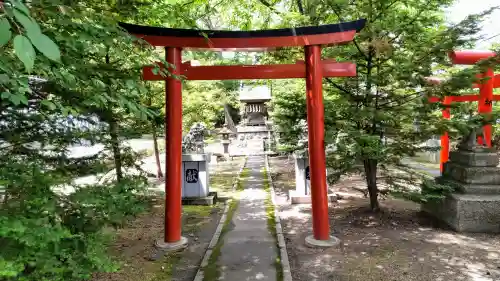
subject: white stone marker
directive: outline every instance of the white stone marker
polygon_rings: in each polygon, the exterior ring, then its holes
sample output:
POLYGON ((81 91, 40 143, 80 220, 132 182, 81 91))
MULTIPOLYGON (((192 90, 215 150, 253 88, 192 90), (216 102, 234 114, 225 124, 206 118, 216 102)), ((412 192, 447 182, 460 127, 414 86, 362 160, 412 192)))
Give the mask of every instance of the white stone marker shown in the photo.
MULTIPOLYGON (((310 169, 308 156, 307 154, 302 156, 294 155, 295 163, 295 169, 296 189, 290 191, 289 195, 292 204, 302 204, 311 203, 311 192, 310 173, 310 169)), ((332 194, 328 194, 328 184, 326 185, 327 191, 328 201, 332 202, 336 201, 336 196, 332 194)))
POLYGON ((211 157, 207 154, 184 154, 182 157, 182 180, 183 178, 182 187, 182 198, 203 198, 209 196, 209 176, 208 165, 211 157))

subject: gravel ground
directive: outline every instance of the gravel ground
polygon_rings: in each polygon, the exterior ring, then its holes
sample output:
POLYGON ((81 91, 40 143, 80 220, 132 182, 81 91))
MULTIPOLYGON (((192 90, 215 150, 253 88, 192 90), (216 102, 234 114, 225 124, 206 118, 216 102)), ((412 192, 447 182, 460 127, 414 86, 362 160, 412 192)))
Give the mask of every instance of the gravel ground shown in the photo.
POLYGON ((340 280, 344 281, 362 281, 417 280, 421 281, 458 280, 483 281, 500 280, 500 235, 474 234, 459 234, 443 228, 438 228, 434 222, 420 214, 418 204, 390 198, 381 199, 382 212, 375 214, 368 210, 368 201, 358 189, 366 187, 362 178, 356 177, 346 178, 331 188, 336 192, 342 194, 342 200, 330 206, 330 225, 333 234, 342 240, 342 244, 339 248, 319 249, 308 248, 304 244, 304 238, 312 232, 311 209, 308 205, 289 205, 286 201, 287 190, 294 188, 294 163, 283 158, 275 158, 270 161, 277 193, 280 197, 280 212, 294 281, 340 280))

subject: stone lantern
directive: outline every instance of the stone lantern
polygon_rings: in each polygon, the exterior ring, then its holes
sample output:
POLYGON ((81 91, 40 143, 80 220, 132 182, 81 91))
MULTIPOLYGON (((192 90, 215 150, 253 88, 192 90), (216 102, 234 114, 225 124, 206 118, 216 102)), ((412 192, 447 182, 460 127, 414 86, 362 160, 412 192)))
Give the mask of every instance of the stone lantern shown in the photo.
POLYGON ((228 129, 226 123, 223 128, 220 132, 220 133, 222 137, 222 142, 224 150, 224 154, 229 154, 229 146, 230 142, 229 137, 232 132, 232 131, 228 129))

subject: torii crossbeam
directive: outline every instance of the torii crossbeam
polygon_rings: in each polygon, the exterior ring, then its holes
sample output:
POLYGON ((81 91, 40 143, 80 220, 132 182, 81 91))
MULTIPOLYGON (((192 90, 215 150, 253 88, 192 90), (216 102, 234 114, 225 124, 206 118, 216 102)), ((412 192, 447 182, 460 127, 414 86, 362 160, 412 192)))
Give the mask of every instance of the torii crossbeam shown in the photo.
MULTIPOLYGON (((321 60, 321 46, 349 43, 365 24, 365 19, 354 21, 328 25, 256 31, 225 31, 178 29, 144 26, 121 23, 120 25, 129 32, 155 46, 166 47, 166 61, 173 66, 168 71, 176 76, 183 76, 188 80, 221 80, 306 78, 306 91, 309 147, 313 220, 313 235, 308 241, 318 240, 326 244, 331 241, 326 188, 326 171, 324 139, 324 110, 322 92, 322 78, 327 77, 347 77, 356 75, 356 66, 351 63, 340 63, 330 60, 321 60), (233 50, 244 51, 270 50, 284 47, 303 47, 305 51, 305 61, 293 64, 273 65, 193 66, 189 63, 182 63, 181 55, 183 49, 233 50)), ((148 80, 166 80, 166 151, 166 177, 165 190, 166 194, 165 223, 165 238, 157 245, 163 248, 175 249, 184 245, 187 240, 181 236, 181 212, 182 118, 182 87, 181 80, 154 74, 150 65, 143 68, 143 79, 148 80)))

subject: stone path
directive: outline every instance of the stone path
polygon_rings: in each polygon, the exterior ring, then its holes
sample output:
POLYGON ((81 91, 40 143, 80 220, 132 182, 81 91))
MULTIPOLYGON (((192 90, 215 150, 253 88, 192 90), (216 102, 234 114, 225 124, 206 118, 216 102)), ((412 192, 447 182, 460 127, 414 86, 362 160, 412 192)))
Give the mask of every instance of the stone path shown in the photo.
POLYGON ((244 189, 241 193, 239 205, 230 224, 230 231, 223 236, 224 241, 218 261, 221 274, 219 280, 232 281, 236 280, 241 281, 251 281, 255 280, 264 281, 276 281, 276 270, 275 263, 277 256, 277 251, 276 242, 274 238, 268 230, 267 219, 265 208, 265 201, 267 194, 263 187, 264 180, 263 176, 264 160, 263 156, 249 156, 246 167, 250 169, 249 176, 243 180, 243 185, 244 189))
POLYGON ((417 162, 413 161, 409 159, 402 159, 401 163, 411 168, 428 174, 432 176, 437 177, 441 175, 441 173, 439 169, 438 168, 434 168, 428 167, 417 162))

